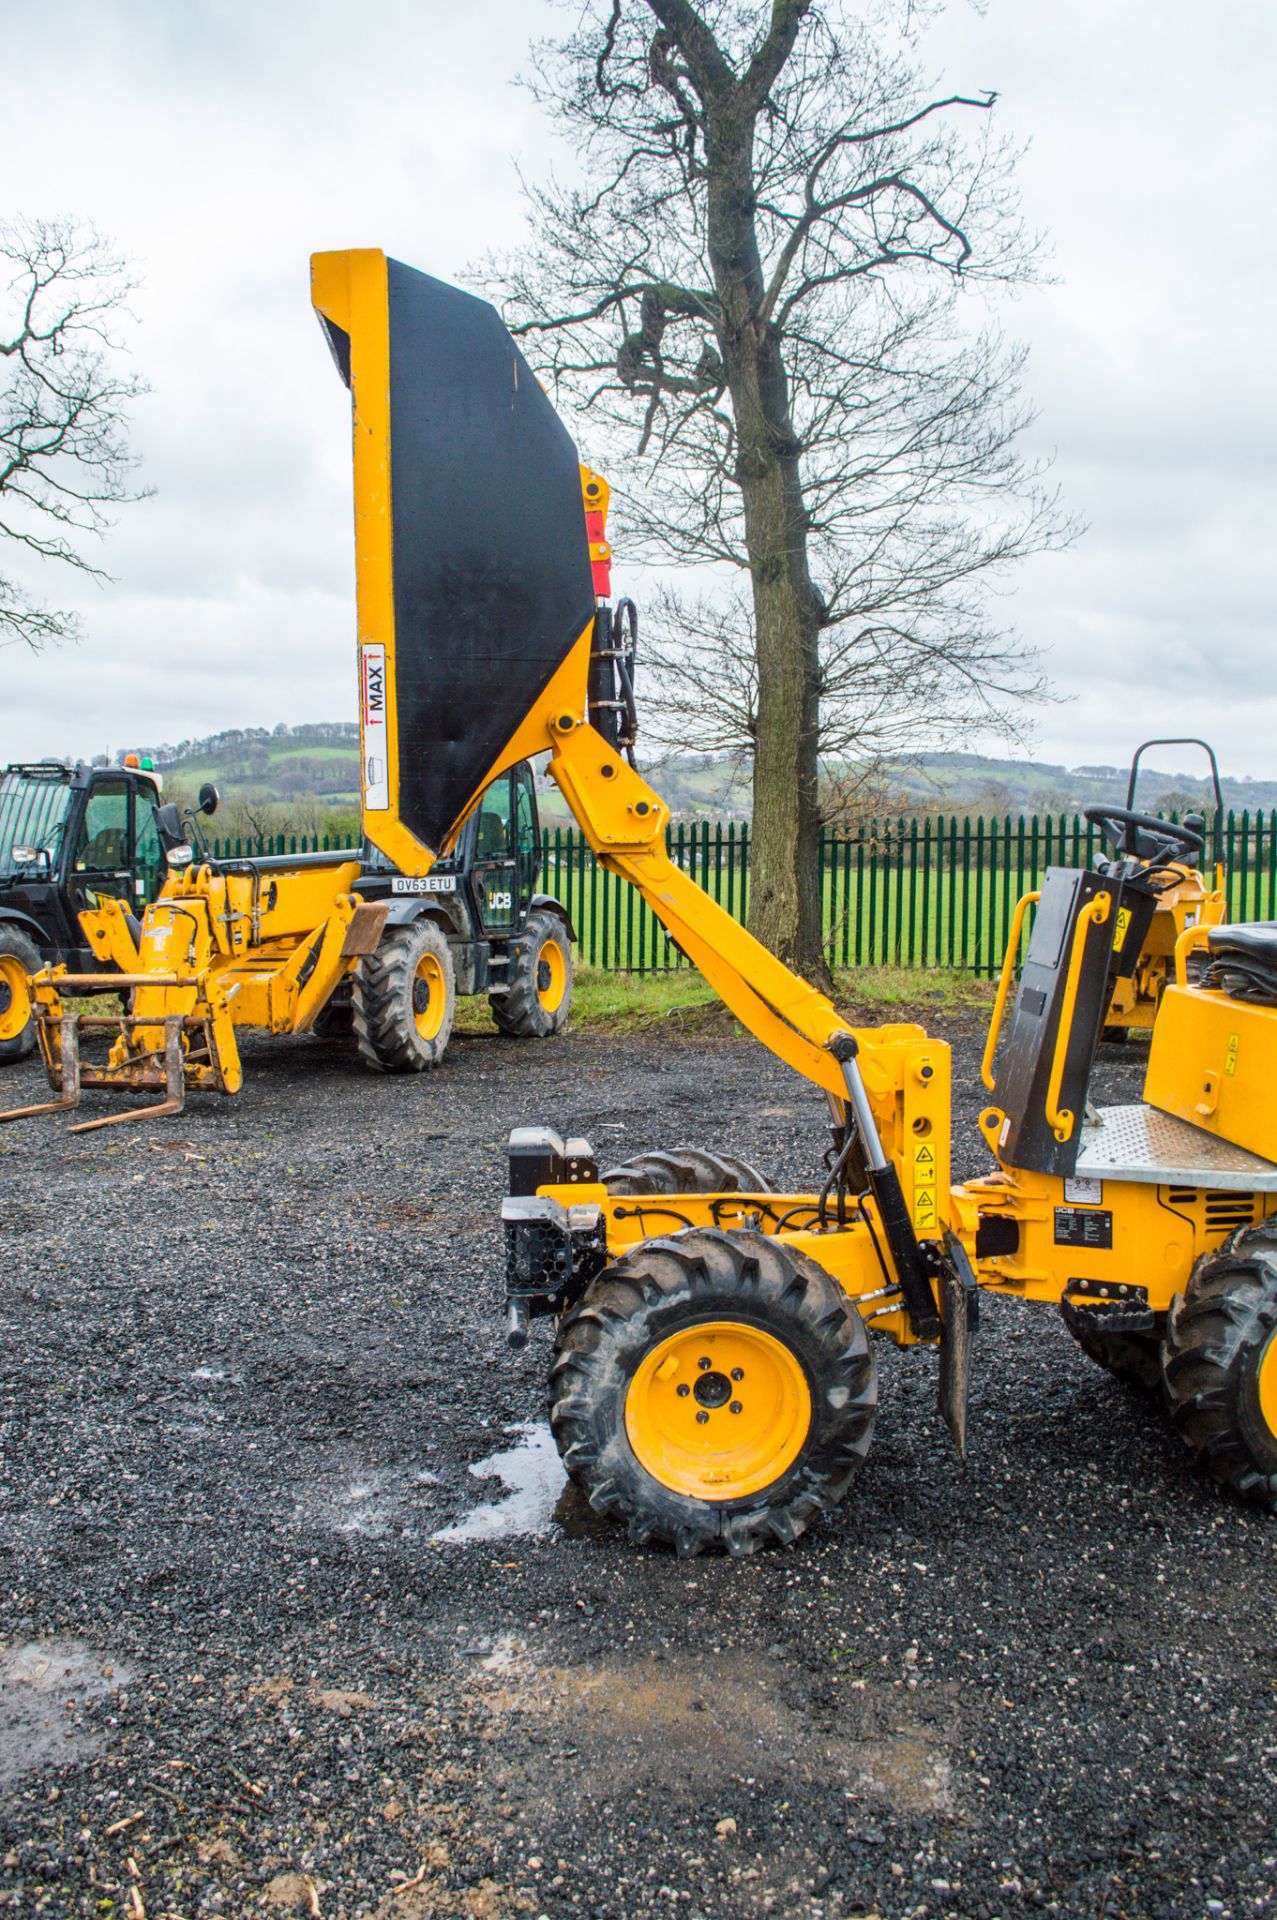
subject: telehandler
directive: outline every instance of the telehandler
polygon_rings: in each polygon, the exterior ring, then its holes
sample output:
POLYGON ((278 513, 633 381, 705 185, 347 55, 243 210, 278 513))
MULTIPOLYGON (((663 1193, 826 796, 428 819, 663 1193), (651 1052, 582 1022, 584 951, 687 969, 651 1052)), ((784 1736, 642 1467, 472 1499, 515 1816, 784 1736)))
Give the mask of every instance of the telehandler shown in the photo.
MULTIPOLYGON (((236 1094, 243 1083, 237 1029, 354 1036, 364 1060, 384 1072, 417 1072, 440 1064, 450 1038, 457 995, 487 993, 497 1028, 515 1037, 548 1037, 565 1025, 572 998, 572 925, 560 902, 536 891, 541 837, 531 768, 521 761, 488 783, 433 872, 399 868, 375 843, 375 819, 364 848, 318 854, 214 859, 199 823, 217 807, 217 789, 207 784, 194 811, 162 804, 156 773, 136 765, 104 770, 47 765, 9 767, 0 778, 0 1059, 21 1057, 38 1039, 54 1099, 0 1114, 1 1121, 77 1108, 84 1088, 164 1094, 160 1101, 79 1122, 76 1132, 179 1112, 190 1088, 236 1094), (118 1012, 101 1009, 108 995, 124 1003, 118 1012)), ((380 752, 375 677, 365 661, 366 760, 380 752)))
POLYGON ((540 751, 601 864, 631 881, 746 1028, 827 1095, 832 1139, 810 1190, 780 1194, 745 1163, 695 1148, 658 1152, 602 1170, 587 1141, 533 1126, 512 1133, 505 1221, 509 1342, 522 1347, 533 1315, 554 1320, 550 1421, 567 1469, 599 1512, 684 1554, 788 1542, 842 1498, 871 1441, 878 1391, 869 1334, 938 1348, 939 1410, 963 1450, 970 1342, 982 1293, 1063 1305, 1105 1364, 1162 1383, 1173 1423, 1217 1481, 1270 1510, 1277 1500, 1277 925, 1189 925, 1179 934, 1153 1033, 1144 1102, 1093 1112, 1086 1089, 1123 955, 1141 953, 1166 889, 1201 851, 1201 831, 1127 808, 1090 809, 1115 850, 1084 872, 1053 867, 1015 915, 984 1058, 986 1175, 950 1184, 950 1048, 913 1023, 856 1029, 709 898, 666 852, 667 808, 633 765, 632 684, 608 601, 607 483, 580 467, 570 436, 492 307, 370 249, 313 256, 312 298, 353 405, 359 633, 384 664, 390 751, 382 845, 424 873, 488 783, 510 764, 540 751), (408 777, 393 748, 405 729, 439 744, 408 777), (1032 932, 1008 1024, 1013 965, 1030 912, 1032 932))

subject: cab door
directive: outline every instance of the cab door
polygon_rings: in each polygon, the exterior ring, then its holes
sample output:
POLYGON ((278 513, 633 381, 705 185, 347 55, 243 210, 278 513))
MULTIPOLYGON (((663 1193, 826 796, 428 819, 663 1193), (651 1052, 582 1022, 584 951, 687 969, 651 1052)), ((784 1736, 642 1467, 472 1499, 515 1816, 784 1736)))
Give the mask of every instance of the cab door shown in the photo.
POLYGON ((112 895, 131 904, 133 879, 131 831, 132 783, 124 776, 94 781, 86 795, 73 842, 68 884, 74 912, 95 906, 101 896, 112 895))
POLYGON ((479 802, 476 821, 472 878, 473 898, 483 933, 493 935, 511 932, 516 923, 518 892, 518 868, 514 818, 514 784, 511 774, 503 774, 486 789, 479 802))
POLYGON ((133 795, 132 870, 131 888, 134 912, 140 917, 146 906, 157 897, 167 879, 167 868, 155 819, 160 802, 159 794, 149 781, 139 780, 135 786, 133 795))

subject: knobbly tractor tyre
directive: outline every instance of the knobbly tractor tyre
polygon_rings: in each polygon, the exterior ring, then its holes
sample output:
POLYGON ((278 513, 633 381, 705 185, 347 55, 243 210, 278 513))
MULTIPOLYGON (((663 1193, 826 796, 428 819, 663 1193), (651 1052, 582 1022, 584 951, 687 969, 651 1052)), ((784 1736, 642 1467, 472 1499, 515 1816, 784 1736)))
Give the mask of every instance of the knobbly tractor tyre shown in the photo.
POLYGON ((35 1047, 37 1038, 28 976, 40 970, 44 963, 39 951, 30 938, 15 926, 0 924, 0 1064, 16 1061, 30 1054, 35 1047))
POLYGON ((559 1327, 550 1391, 552 1431, 566 1467, 597 1512, 620 1522, 635 1543, 668 1542, 681 1557, 718 1547, 738 1556, 770 1544, 787 1545, 840 1501, 869 1447, 877 1404, 876 1371, 863 1321, 835 1281, 810 1257, 761 1234, 702 1229, 647 1241, 601 1273, 559 1327))
POLYGON ((666 1195, 701 1193, 736 1192, 767 1194, 776 1189, 755 1167, 737 1156, 683 1147, 645 1152, 603 1172, 599 1177, 611 1195, 622 1196, 666 1195))
POLYGON ((1250 1502, 1277 1512, 1277 1229, 1267 1223, 1235 1233, 1221 1248, 1197 1261, 1184 1293, 1171 1304, 1163 1347, 1163 1377, 1170 1416, 1182 1437, 1217 1481, 1250 1502))
POLYGON ((510 947, 508 984, 504 993, 489 995, 492 1014, 499 1031, 508 1036, 522 1038, 548 1038, 560 1032, 566 1024, 572 1006, 573 966, 570 938, 562 920, 550 910, 536 909, 529 914, 523 936, 510 947))
POLYGON ((1064 1324, 1081 1349, 1094 1363, 1125 1383, 1150 1391, 1158 1391, 1162 1382, 1161 1343, 1157 1336, 1097 1325, 1094 1313, 1066 1299, 1061 1303, 1060 1312, 1064 1324))
POLYGON ((455 981, 451 956, 444 933, 430 921, 421 920, 409 926, 393 929, 373 954, 361 960, 352 979, 353 1028, 361 1056, 373 1067, 392 1073, 421 1072, 440 1065, 446 1051, 455 1016, 455 981))

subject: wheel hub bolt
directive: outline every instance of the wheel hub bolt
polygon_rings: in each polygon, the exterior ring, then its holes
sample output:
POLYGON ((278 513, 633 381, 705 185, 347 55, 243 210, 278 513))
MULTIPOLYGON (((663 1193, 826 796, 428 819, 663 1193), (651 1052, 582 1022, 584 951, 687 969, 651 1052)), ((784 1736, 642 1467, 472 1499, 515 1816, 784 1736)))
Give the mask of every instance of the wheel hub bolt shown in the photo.
POLYGON ((691 1391, 688 1383, 680 1383, 676 1390, 679 1397, 687 1397, 691 1391))
POLYGON ((739 1415, 743 1410, 742 1403, 738 1400, 733 1400, 730 1404, 729 1412, 739 1415))
POLYGON ((697 1424, 705 1424, 709 1421, 709 1416, 708 1412, 704 1410, 699 1410, 696 1415, 697 1424))
POLYGON ((736 1367, 731 1370, 731 1379, 735 1382, 740 1382, 744 1377, 743 1369, 736 1367))
POLYGON ((706 1356, 703 1356, 698 1359, 697 1366, 702 1371, 708 1371, 712 1364, 710 1358, 706 1356))

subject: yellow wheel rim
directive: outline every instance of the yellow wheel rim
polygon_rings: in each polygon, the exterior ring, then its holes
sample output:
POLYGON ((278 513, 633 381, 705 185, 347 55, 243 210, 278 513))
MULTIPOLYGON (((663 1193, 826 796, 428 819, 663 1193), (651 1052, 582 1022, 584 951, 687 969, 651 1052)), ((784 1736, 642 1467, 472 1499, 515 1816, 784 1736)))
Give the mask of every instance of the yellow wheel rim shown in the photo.
POLYGON ((791 1351, 771 1334, 739 1322, 710 1321, 669 1336, 645 1357, 628 1388, 625 1411, 627 1436, 638 1461, 659 1484, 685 1496, 723 1500, 749 1495, 776 1482, 799 1456, 811 1426, 811 1395, 803 1369, 791 1351))
POLYGON ((0 1042, 7 1042, 20 1036, 31 1018, 31 999, 26 972, 20 960, 13 955, 2 955, 0 959, 0 1042))
POLYGON ((567 969, 562 951, 557 940, 551 937, 543 943, 536 957, 536 983, 539 1002, 547 1012, 555 1012, 563 1001, 567 978, 567 969))
POLYGON ((442 963, 435 953, 428 951, 422 955, 417 965, 413 983, 413 1015, 416 1029, 423 1040, 431 1041, 437 1037, 443 1025, 446 1002, 446 982, 442 963))
POLYGON ((1277 1441, 1277 1330, 1269 1338, 1260 1359, 1257 1382, 1260 1415, 1270 1435, 1277 1441))

